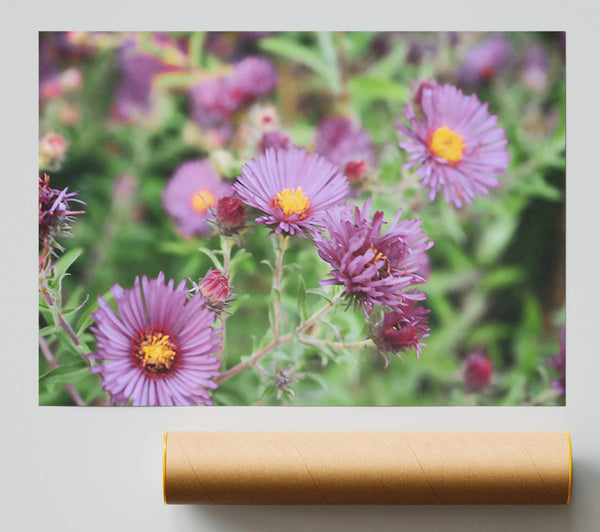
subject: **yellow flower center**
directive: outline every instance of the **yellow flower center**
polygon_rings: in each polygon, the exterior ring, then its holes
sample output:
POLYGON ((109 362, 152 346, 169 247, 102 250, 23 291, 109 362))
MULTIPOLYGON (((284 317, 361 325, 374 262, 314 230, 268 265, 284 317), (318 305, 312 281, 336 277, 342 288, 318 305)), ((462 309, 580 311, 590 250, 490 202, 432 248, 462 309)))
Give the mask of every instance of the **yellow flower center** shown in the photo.
POLYGON ((211 191, 207 189, 199 189, 192 197, 190 201, 193 209, 197 212, 202 214, 207 212, 209 208, 213 207, 217 202, 215 195, 211 191))
POLYGON ((280 208, 283 214, 285 220, 287 220, 294 215, 298 215, 295 221, 300 221, 311 215, 311 203, 307 196, 305 195, 300 186, 295 189, 284 189, 275 195, 271 201, 270 206, 274 208, 280 208))
POLYGON ((151 331, 145 331, 139 335, 134 342, 134 356, 137 362, 147 373, 156 374, 161 374, 169 372, 174 366, 177 360, 176 344, 170 337, 162 332, 149 330, 151 331))
POLYGON ((435 156, 446 160, 446 164, 450 166, 456 166, 462 161, 465 150, 465 142, 463 136, 459 133, 445 126, 443 126, 435 130, 429 132, 427 142, 427 146, 430 152, 435 156))

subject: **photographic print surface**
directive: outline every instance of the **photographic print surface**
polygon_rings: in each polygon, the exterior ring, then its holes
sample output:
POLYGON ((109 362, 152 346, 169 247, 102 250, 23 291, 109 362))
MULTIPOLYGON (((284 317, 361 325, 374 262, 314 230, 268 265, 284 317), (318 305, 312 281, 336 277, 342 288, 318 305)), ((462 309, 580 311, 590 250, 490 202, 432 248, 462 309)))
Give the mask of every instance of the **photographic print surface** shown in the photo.
POLYGON ((270 32, 52 32, 39 34, 39 405, 177 405, 562 405, 565 401, 565 33, 533 32, 270 32))

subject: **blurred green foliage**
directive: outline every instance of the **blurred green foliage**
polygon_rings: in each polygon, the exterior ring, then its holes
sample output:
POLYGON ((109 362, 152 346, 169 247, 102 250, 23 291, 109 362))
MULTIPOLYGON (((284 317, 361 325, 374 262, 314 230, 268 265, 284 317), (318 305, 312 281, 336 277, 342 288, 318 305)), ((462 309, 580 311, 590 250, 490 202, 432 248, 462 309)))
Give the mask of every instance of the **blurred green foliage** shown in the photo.
MULTIPOLYGON (((499 188, 459 211, 439 198, 430 203, 414 175, 401 168, 407 157, 398 147, 397 123, 403 119, 403 106, 412 97, 411 80, 430 78, 451 82, 465 50, 483 38, 478 34, 459 34, 455 45, 445 33, 316 33, 294 32, 273 34, 251 42, 245 52, 264 54, 277 66, 281 80, 277 90, 268 99, 276 106, 284 129, 296 144, 312 147, 317 121, 330 114, 344 114, 358 119, 369 133, 377 150, 377 181, 362 197, 373 194, 374 207, 384 211, 389 221, 400 207, 404 218, 420 217, 425 231, 436 243, 429 253, 432 275, 425 287, 431 332, 419 361, 411 352, 387 366, 371 346, 361 349, 321 348, 294 342, 280 346, 260 362, 260 370, 251 368, 223 383, 211 396, 217 405, 285 404, 316 405, 486 405, 563 404, 564 398, 553 393, 548 382, 557 377, 545 361, 559 350, 559 327, 565 320, 565 67, 557 34, 507 33, 516 53, 509 67, 475 90, 508 133, 511 165, 499 188), (466 354, 482 348, 493 363, 493 382, 481 392, 466 393, 462 365, 466 354), (534 45, 544 48, 550 60, 547 84, 536 91, 522 81, 519 53, 534 45), (278 364, 302 375, 289 393, 278 394, 271 380, 278 364), (427 50, 419 61, 410 60, 408 49, 419 44, 427 50)), ((81 355, 94 349, 94 340, 88 328, 99 295, 110 298, 109 288, 115 283, 131 288, 136 275, 165 273, 168 278, 199 280, 212 265, 210 257, 198 249, 220 250, 220 238, 183 240, 162 208, 161 191, 177 166, 186 160, 216 155, 185 136, 191 123, 186 92, 159 87, 155 92, 155 112, 152 119, 120 124, 109 119, 119 73, 115 47, 108 46, 80 58, 62 60, 61 67, 74 65, 81 69, 85 83, 80 91, 41 105, 40 132, 57 131, 71 144, 61 169, 51 173, 52 187, 79 191, 88 208, 74 223, 74 238, 61 242, 68 250, 58 263, 53 288, 62 292, 61 310, 84 344, 76 347, 64 332, 56 333, 56 315, 42 299, 40 303, 40 334, 52 349, 60 367, 54 370, 40 354, 40 404, 56 405, 73 403, 62 384, 71 382, 88 405, 108 402, 97 375, 90 374, 81 355), (80 110, 81 120, 67 126, 60 117, 66 99, 80 110)), ((272 270, 262 260, 274 264, 274 248, 268 227, 256 226, 242 240, 245 251, 232 274, 238 298, 229 317, 223 367, 230 368, 270 341, 272 270)), ((294 238, 287 249, 281 299, 283 332, 289 332, 324 303, 318 283, 329 272, 310 241, 294 238)), ((329 341, 350 343, 365 339, 369 331, 362 313, 339 304, 319 326, 318 336, 329 341)), ((215 69, 228 61, 206 47, 206 34, 176 35, 191 42, 192 63, 215 69)), ((255 154, 253 146, 224 146, 237 165, 255 154)), ((242 111, 237 126, 249 119, 242 111)))

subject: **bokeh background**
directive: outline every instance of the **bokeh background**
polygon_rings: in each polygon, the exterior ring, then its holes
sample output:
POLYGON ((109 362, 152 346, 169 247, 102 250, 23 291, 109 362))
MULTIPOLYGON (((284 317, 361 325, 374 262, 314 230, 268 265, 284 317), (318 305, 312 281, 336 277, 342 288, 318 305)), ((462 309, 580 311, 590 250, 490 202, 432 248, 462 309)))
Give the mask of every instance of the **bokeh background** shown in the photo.
MULTIPOLYGON (((420 217, 426 233, 437 243, 430 251, 431 274, 425 287, 431 332, 419 361, 413 352, 388 364, 371 347, 360 350, 319 349, 295 343, 283 346, 261 361, 261 371, 248 370, 225 382, 211 395, 216 405, 287 404, 312 405, 563 405, 564 397, 552 383, 564 377, 547 362, 561 351, 561 328, 565 322, 565 38, 563 33, 449 33, 301 32, 140 34, 63 32, 40 34, 40 138, 54 133, 65 141, 40 147, 41 167, 50 174, 52 187, 79 191, 87 211, 73 223, 73 238, 60 241, 66 249, 61 266, 70 274, 62 280, 63 309, 67 318, 92 352, 95 343, 87 328, 98 295, 105 295, 115 282, 130 288, 136 275, 199 279, 213 264, 198 248, 219 249, 219 238, 183 238, 163 209, 161 192, 178 166, 189 159, 209 158, 224 179, 234 180, 246 158, 257 156, 261 118, 268 112, 293 143, 314 150, 315 130, 326 116, 349 116, 361 123, 374 144, 376 156, 370 183, 354 200, 357 204, 370 195, 389 221, 400 207, 404 218, 420 217), (430 203, 412 172, 401 170, 407 155, 399 149, 396 125, 414 94, 412 82, 427 79, 451 83, 487 102, 508 135, 511 164, 498 189, 459 211, 439 198, 430 203), (278 78, 275 90, 242 106, 230 117, 228 136, 195 121, 190 91, 198 71, 216 74, 246 56, 265 56, 276 67, 278 78), (277 367, 290 367, 299 376, 290 393, 278 394, 272 382, 277 367), (470 354, 477 353, 487 361, 475 369, 467 367, 470 354)), ((231 272, 238 296, 227 323, 224 369, 252 353, 269 328, 272 274, 262 260, 273 262, 274 250, 267 228, 259 226, 243 236, 247 254, 231 272)), ((40 316, 40 330, 51 344, 58 363, 70 370, 47 377, 50 367, 40 354, 40 404, 71 404, 63 383, 73 384, 87 404, 105 404, 108 396, 63 335, 54 335, 44 315, 40 316)), ((287 269, 283 287, 284 328, 299 323, 299 300, 312 310, 323 302, 319 294, 305 293, 329 272, 311 243, 295 240, 286 253, 287 269)), ((352 341, 365 338, 369 332, 362 313, 341 307, 329 316, 321 335, 352 341)))

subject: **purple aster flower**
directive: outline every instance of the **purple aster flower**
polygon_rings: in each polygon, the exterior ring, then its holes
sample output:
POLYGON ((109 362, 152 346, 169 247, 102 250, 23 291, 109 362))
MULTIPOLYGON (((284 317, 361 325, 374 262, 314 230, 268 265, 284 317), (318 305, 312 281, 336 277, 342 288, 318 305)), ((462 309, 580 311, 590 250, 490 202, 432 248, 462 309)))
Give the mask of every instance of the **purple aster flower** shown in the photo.
POLYGON ((72 236, 70 224, 73 220, 74 215, 82 214, 86 211, 78 210, 80 211, 71 210, 69 203, 74 202, 84 205, 86 203, 74 197, 80 192, 68 192, 68 188, 61 190, 51 188, 49 184, 50 178, 47 173, 39 173, 38 178, 39 200, 39 254, 40 266, 44 263, 50 251, 54 248, 62 249, 55 240, 62 236, 72 236))
POLYGON ((191 87, 190 91, 191 105, 191 113, 193 120, 202 127, 210 129, 220 127, 228 122, 230 116, 237 106, 237 101, 231 96, 232 88, 230 78, 222 76, 220 77, 203 79, 191 87))
POLYGON ((242 167, 242 172, 234 186, 237 196, 245 203, 262 211, 266 215, 257 218, 256 222, 269 225, 276 224, 275 233, 285 232, 292 235, 298 233, 306 239, 305 231, 311 231, 322 224, 327 210, 341 203, 348 194, 348 182, 336 166, 317 154, 309 153, 303 148, 290 146, 287 150, 268 148, 264 154, 260 154, 257 160, 253 159, 246 162, 242 167))
POLYGON ((387 366, 390 360, 388 353, 390 352, 401 359, 400 353, 415 349, 418 359, 421 354, 421 348, 427 346, 420 341, 429 336, 428 315, 430 311, 422 307, 414 307, 414 302, 400 312, 385 313, 382 321, 376 324, 372 329, 371 337, 380 353, 384 356, 387 366))
POLYGON ((481 104, 476 95, 466 96, 457 88, 448 84, 442 86, 431 83, 423 88, 420 97, 421 107, 414 108, 412 104, 405 105, 405 116, 411 127, 398 123, 398 132, 408 140, 398 144, 409 153, 409 160, 403 167, 408 168, 418 165, 417 174, 422 177, 421 187, 429 186, 429 199, 433 201, 440 189, 444 190, 445 201, 461 208, 465 202, 470 205, 474 196, 487 194, 489 188, 497 188, 500 184, 494 177, 505 173, 509 163, 509 155, 506 149, 507 142, 504 129, 496 126, 497 116, 488 114, 488 103, 481 104))
POLYGON ((271 62, 265 58, 252 56, 248 57, 233 65, 233 70, 231 76, 231 80, 232 96, 242 103, 267 95, 275 89, 278 78, 277 71, 271 62))
POLYGON ((291 143, 291 139, 283 133, 279 131, 270 131, 263 134, 259 142, 258 148, 261 152, 265 152, 268 148, 281 149, 288 149, 291 143))
POLYGON ((329 233, 329 239, 322 235, 315 237, 314 241, 320 257, 332 266, 331 279, 319 281, 320 285, 341 285, 345 287, 346 297, 361 305, 367 318, 375 306, 381 306, 401 314, 411 307, 413 301, 425 299, 425 294, 415 289, 415 285, 424 283, 425 279, 417 273, 423 262, 421 256, 435 244, 423 231, 420 225, 420 220, 414 219, 400 221, 401 209, 396 215, 385 234, 382 234, 384 212, 378 210, 372 218, 368 218, 372 198, 368 198, 362 208, 345 206, 329 212, 325 227, 329 233))
POLYGON ((316 149, 319 153, 341 168, 348 179, 352 182, 359 180, 366 175, 368 168, 375 164, 375 152, 369 135, 357 124, 347 117, 340 116, 334 117, 325 117, 318 125, 315 139, 316 149))
MULTIPOLYGON (((266 59, 257 57, 249 57, 233 65, 232 70, 229 74, 201 80, 190 88, 191 112, 193 120, 201 127, 207 129, 218 129, 222 131, 227 129, 231 114, 256 98, 266 95, 274 89, 277 81, 277 72, 271 63, 266 59)), ((224 141, 229 141, 231 131, 224 141)))
MULTIPOLYGON (((112 112, 112 118, 121 121, 128 121, 139 115, 147 115, 152 111, 153 105, 152 97, 153 81, 157 75, 179 70, 181 67, 175 64, 169 64, 154 56, 139 50, 137 38, 135 36, 124 41, 118 52, 118 60, 122 76, 116 91, 114 106, 112 112)), ((156 42, 157 46, 169 47, 173 52, 173 58, 178 57, 176 49, 169 42, 156 42)))
POLYGON ((165 276, 161 271, 156 279, 136 276, 134 288, 125 290, 117 283, 110 289, 116 301, 118 313, 114 311, 102 297, 98 298, 100 308, 91 314, 96 323, 91 329, 96 339, 97 352, 88 355, 89 359, 101 362, 91 367, 91 371, 101 376, 103 389, 111 394, 111 403, 123 405, 131 400, 131 406, 151 406, 212 404, 207 388, 216 388, 217 384, 209 379, 220 374, 220 362, 217 356, 213 356, 219 349, 221 340, 219 336, 220 331, 212 328, 216 315, 204 306, 205 300, 199 293, 187 300, 188 292, 183 279, 175 288, 173 278, 165 286, 165 276))
POLYGON ((219 177, 210 161, 200 159, 182 163, 176 170, 163 190, 162 195, 163 206, 170 217, 174 219, 178 230, 184 237, 189 238, 207 233, 210 228, 208 221, 211 216, 211 209, 216 206, 219 198, 229 195, 231 187, 219 177))
POLYGON ((464 57, 462 64, 457 73, 457 79, 462 83, 469 86, 475 86, 483 82, 488 80, 507 66, 512 56, 512 49, 507 39, 501 35, 496 35, 490 37, 476 46, 467 51, 464 57))
POLYGON ((558 353, 552 357, 548 359, 548 365, 559 374, 559 378, 551 382, 551 385, 558 395, 564 395, 566 390, 566 338, 565 327, 562 325, 560 333, 561 335, 560 348, 558 353))

